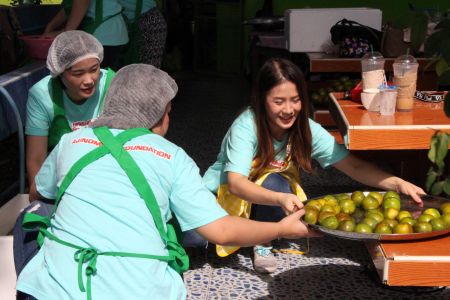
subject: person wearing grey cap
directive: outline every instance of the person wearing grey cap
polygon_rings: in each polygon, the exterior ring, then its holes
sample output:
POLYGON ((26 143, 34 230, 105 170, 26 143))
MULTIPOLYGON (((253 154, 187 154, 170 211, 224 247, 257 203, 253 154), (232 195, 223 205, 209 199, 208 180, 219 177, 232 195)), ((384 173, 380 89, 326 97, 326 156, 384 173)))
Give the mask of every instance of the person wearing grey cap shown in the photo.
POLYGON ((34 178, 46 157, 48 149, 53 148, 58 142, 62 134, 87 126, 99 113, 102 107, 102 100, 110 81, 114 75, 114 71, 100 69, 100 64, 103 59, 103 47, 95 37, 85 32, 75 30, 61 33, 54 40, 49 50, 47 58, 47 67, 51 74, 43 78, 30 89, 27 102, 27 112, 25 132, 27 136, 27 170, 30 188, 30 200, 35 200, 34 178))
POLYGON ((32 214, 25 215, 24 226, 28 228, 39 226, 41 234, 41 249, 20 273, 16 289, 27 296, 44 299, 186 299, 186 292, 182 278, 179 274, 188 269, 189 259, 177 240, 173 223, 175 216, 182 231, 195 229, 205 238, 214 243, 248 246, 279 237, 295 238, 314 235, 300 220, 305 210, 301 209, 277 223, 258 222, 230 216, 218 205, 213 194, 204 186, 197 166, 184 150, 164 138, 169 126, 169 113, 171 109, 171 101, 177 92, 177 84, 168 74, 150 65, 138 64, 127 66, 118 71, 106 95, 104 109, 98 119, 88 128, 83 128, 65 135, 49 156, 36 177, 37 190, 43 197, 55 199, 55 211, 49 219, 32 214))

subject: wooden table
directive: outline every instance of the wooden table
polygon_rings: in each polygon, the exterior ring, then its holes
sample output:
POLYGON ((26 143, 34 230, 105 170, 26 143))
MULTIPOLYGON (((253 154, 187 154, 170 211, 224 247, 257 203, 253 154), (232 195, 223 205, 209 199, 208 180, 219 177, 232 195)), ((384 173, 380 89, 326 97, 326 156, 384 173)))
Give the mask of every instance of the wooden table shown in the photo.
POLYGON ((345 146, 350 150, 424 150, 429 149, 432 135, 438 130, 444 131, 450 134, 450 119, 445 114, 443 110, 443 102, 439 103, 432 103, 415 100, 412 112, 397 112, 392 116, 382 116, 377 112, 368 112, 361 103, 348 100, 342 100, 344 93, 329 93, 332 100, 330 104, 330 112, 337 124, 344 141, 345 146))
MULTIPOLYGON (((361 72, 361 58, 339 58, 335 56, 323 53, 306 53, 309 63, 309 72, 318 73, 338 73, 336 72, 344 73, 361 72)), ((437 90, 437 76, 434 64, 430 58, 417 58, 419 65, 419 71, 417 85, 417 90, 437 90)), ((393 71, 392 65, 396 58, 385 58, 385 71, 388 73, 393 71)))
POLYGON ((391 286, 450 286, 450 235, 430 239, 398 242, 366 242, 366 245, 372 258, 375 267, 382 282, 391 286))

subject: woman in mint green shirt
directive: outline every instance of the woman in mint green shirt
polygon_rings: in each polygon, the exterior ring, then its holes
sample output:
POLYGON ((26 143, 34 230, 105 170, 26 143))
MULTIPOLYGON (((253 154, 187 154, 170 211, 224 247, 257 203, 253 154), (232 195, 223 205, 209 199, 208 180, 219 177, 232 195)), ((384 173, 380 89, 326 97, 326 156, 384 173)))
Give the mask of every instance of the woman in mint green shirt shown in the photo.
MULTIPOLYGON (((294 63, 284 59, 273 58, 265 62, 258 74, 253 91, 251 106, 236 119, 224 138, 216 161, 207 171, 204 176, 204 182, 211 191, 217 194, 217 200, 226 211, 231 214, 262 221, 276 221, 287 213, 291 213, 303 207, 302 201, 307 200, 300 183, 300 172, 312 172, 312 159, 318 160, 322 167, 333 166, 350 177, 366 185, 385 190, 395 190, 409 195, 417 202, 421 202, 419 195, 425 193, 422 189, 400 178, 387 173, 375 166, 358 158, 350 153, 341 145, 337 144, 332 136, 318 124, 309 119, 308 100, 306 85, 302 72, 294 63)), ((259 272, 269 273, 276 271, 276 260, 271 251, 270 243, 254 247, 254 268, 259 272)), ((226 256, 236 251, 238 247, 227 247, 217 246, 217 255, 226 256)))

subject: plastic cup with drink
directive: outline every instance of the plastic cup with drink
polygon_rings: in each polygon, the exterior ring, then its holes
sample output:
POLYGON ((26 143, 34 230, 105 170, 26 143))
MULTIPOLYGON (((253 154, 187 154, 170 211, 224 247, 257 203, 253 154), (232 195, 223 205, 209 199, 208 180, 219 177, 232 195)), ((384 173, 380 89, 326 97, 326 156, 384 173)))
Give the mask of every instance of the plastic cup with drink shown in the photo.
POLYGON ((416 59, 412 56, 407 54, 398 57, 393 64, 394 79, 394 83, 397 87, 397 107, 396 105, 398 111, 411 111, 413 107, 414 101, 414 95, 416 90, 416 86, 418 69, 419 64, 418 64, 416 59))
POLYGON ((395 113, 397 100, 397 95, 398 91, 396 86, 382 85, 380 87, 379 102, 380 100, 380 114, 383 115, 392 115, 395 113))
POLYGON ((370 51, 363 56, 361 62, 363 90, 372 89, 377 89, 384 82, 385 76, 384 68, 385 60, 381 53, 375 51, 370 51))

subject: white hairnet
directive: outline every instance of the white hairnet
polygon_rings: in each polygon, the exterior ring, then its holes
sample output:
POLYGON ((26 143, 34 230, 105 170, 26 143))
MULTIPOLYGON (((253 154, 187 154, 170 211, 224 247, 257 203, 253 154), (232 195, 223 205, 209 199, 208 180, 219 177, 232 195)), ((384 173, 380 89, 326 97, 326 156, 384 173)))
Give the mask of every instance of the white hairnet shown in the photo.
POLYGON ((52 77, 60 76, 64 71, 82 60, 90 58, 97 58, 100 63, 103 59, 103 47, 99 41, 92 35, 83 31, 77 30, 65 31, 56 36, 49 49, 47 57, 47 67, 50 71, 52 77))
POLYGON ((104 108, 97 120, 91 125, 94 127, 107 126, 111 128, 123 129, 138 128, 152 128, 162 118, 168 104, 175 96, 178 90, 177 84, 167 73, 151 65, 145 64, 133 64, 124 67, 118 71, 111 83, 104 100, 104 108))

